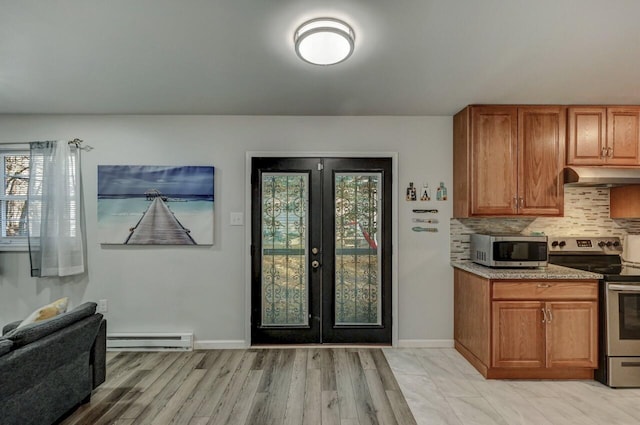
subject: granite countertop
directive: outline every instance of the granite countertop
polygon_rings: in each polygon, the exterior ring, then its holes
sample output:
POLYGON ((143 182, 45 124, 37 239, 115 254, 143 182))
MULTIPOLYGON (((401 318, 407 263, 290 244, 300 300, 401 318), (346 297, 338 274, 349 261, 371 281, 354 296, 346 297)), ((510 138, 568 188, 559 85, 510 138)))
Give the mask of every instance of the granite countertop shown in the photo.
POLYGON ((520 279, 535 279, 558 280, 564 279, 571 280, 591 280, 604 278, 601 274, 569 268, 557 265, 550 264, 546 267, 530 268, 491 268, 474 263, 470 261, 452 261, 451 265, 456 268, 467 271, 482 277, 490 279, 503 279, 507 280, 520 279))

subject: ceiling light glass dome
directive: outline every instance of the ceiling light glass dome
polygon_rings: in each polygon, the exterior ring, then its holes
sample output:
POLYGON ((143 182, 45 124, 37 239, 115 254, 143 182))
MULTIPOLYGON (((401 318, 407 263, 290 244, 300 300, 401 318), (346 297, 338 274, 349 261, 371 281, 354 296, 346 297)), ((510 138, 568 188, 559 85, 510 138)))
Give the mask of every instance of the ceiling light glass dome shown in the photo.
POLYGON ((331 65, 339 63, 345 60, 353 53, 354 47, 355 35, 352 28, 343 21, 333 18, 316 18, 308 21, 299 26, 294 35, 295 50, 300 58, 309 63, 316 65, 331 65))

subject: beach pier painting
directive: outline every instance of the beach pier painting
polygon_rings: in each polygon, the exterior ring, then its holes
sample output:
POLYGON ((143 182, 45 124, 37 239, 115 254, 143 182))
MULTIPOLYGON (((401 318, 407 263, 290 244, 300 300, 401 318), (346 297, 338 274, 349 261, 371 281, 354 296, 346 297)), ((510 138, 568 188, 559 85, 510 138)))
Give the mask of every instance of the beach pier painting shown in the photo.
POLYGON ((130 233, 128 238, 126 239, 125 244, 162 244, 195 245, 195 241, 190 235, 190 229, 184 227, 171 211, 162 196, 154 197, 149 206, 136 226, 129 229, 130 233))
POLYGON ((98 230, 100 242, 104 244, 139 245, 213 245, 214 201, 214 166, 98 166, 98 230))

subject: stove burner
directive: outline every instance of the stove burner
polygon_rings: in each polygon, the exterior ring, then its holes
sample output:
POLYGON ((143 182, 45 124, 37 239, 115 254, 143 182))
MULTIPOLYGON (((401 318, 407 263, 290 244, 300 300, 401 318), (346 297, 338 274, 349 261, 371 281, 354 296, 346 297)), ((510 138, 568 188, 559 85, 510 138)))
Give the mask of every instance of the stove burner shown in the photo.
MULTIPOLYGON (((555 261, 550 255, 549 263, 571 268, 587 271, 604 275, 621 275, 625 267, 620 264, 604 265, 577 263, 565 263, 561 261, 555 261)), ((636 269, 636 274, 640 276, 640 269, 636 269)))
POLYGON ((622 269, 622 265, 614 265, 602 267, 588 265, 584 268, 580 267, 572 267, 577 268, 588 271, 605 275, 616 275, 621 273, 622 269))

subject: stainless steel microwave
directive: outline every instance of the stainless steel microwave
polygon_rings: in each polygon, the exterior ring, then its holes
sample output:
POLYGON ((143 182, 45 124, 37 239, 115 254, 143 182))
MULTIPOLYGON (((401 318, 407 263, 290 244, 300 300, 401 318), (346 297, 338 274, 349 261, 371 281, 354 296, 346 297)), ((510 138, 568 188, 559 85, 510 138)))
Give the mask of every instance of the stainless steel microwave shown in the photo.
POLYGON ((548 242, 546 236, 504 235, 476 234, 471 234, 471 260, 476 263, 490 267, 516 268, 527 267, 538 267, 547 266, 548 262, 548 242))

